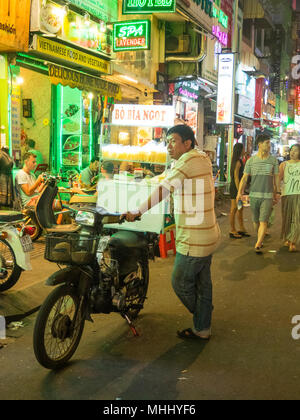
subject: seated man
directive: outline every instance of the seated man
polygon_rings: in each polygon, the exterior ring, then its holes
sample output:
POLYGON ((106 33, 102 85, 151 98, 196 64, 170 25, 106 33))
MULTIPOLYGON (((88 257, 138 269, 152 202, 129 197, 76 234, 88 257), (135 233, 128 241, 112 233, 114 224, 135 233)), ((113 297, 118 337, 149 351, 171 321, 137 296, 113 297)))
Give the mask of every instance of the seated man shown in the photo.
POLYGON ((36 165, 43 164, 43 156, 41 152, 39 150, 35 149, 35 145, 36 145, 35 141, 31 139, 28 139, 27 141, 29 149, 28 152, 34 154, 36 157, 36 165))
POLYGON ((15 181, 16 187, 20 195, 23 207, 27 207, 34 206, 39 196, 39 193, 43 182, 43 178, 42 174, 37 178, 31 173, 36 167, 36 156, 30 152, 26 152, 24 155, 24 164, 23 169, 19 170, 16 176, 15 181))
POLYGON ((95 184, 96 178, 98 174, 99 168, 99 158, 93 158, 90 163, 90 165, 81 172, 79 179, 81 188, 88 188, 95 184))

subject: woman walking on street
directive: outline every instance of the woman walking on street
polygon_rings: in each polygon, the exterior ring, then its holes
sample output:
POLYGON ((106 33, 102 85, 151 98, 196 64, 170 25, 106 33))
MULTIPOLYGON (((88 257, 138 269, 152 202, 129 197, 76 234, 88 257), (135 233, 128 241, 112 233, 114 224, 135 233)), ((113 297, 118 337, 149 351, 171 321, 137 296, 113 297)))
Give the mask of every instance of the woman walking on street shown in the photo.
POLYGON ((231 176, 230 193, 231 203, 230 220, 231 230, 229 234, 230 238, 239 239, 245 236, 249 237, 250 236, 246 231, 244 226, 243 215, 243 207, 238 210, 237 207, 236 199, 239 188, 240 181, 243 175, 244 167, 243 163, 242 158, 245 152, 243 144, 237 142, 233 149, 233 155, 231 165, 231 176), (240 229, 241 230, 237 231, 235 225, 235 217, 237 212, 240 229))
POLYGON ((290 150, 290 160, 283 162, 280 166, 280 178, 283 182, 282 193, 282 237, 285 241, 285 245, 289 247, 290 252, 296 252, 296 244, 300 242, 300 144, 294 144, 290 150))

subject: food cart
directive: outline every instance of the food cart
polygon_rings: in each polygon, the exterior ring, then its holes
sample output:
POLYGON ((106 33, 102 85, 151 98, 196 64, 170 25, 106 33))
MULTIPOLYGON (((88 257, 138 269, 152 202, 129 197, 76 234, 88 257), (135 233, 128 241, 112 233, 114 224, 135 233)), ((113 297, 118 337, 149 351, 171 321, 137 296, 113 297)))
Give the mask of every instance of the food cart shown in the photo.
MULTIPOLYGON (((175 111, 173 106, 153 105, 115 105, 112 114, 112 120, 110 124, 103 124, 100 139, 100 155, 103 161, 109 160, 119 167, 119 173, 114 175, 113 179, 98 182, 98 197, 97 206, 103 207, 109 211, 123 213, 138 208, 157 187, 165 175, 165 171, 170 167, 171 163, 165 143, 167 130, 174 125, 175 111), (161 173, 156 174, 157 168, 161 173), (146 176, 142 178, 141 173, 146 176)), ((174 226, 174 222, 170 215, 169 200, 165 200, 143 215, 143 220, 114 226, 118 229, 129 229, 134 231, 162 233, 174 226)))

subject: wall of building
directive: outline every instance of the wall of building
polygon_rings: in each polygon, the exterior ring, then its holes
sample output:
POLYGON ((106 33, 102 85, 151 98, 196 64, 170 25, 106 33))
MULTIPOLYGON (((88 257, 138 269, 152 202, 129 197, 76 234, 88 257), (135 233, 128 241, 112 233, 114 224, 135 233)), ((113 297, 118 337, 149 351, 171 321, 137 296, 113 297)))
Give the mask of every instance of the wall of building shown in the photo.
POLYGON ((36 144, 36 149, 40 151, 43 155, 45 163, 49 163, 50 137, 51 109, 51 84, 48 76, 23 68, 21 68, 20 75, 24 81, 21 87, 21 93, 22 99, 32 99, 32 109, 33 111, 32 118, 24 118, 22 112, 21 127, 25 132, 29 138, 35 140, 36 144))

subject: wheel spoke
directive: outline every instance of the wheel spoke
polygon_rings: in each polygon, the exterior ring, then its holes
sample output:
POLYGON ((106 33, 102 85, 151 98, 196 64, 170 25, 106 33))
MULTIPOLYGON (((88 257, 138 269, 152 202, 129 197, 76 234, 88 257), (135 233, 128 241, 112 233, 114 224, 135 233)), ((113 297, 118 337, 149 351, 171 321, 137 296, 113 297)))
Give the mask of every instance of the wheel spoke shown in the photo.
POLYGON ((67 295, 60 298, 55 304, 49 314, 45 329, 44 338, 45 348, 48 355, 52 360, 58 360, 64 357, 69 350, 71 348, 79 330, 81 322, 80 311, 78 311, 77 319, 75 321, 74 319, 76 312, 76 305, 77 305, 72 296, 67 295))

